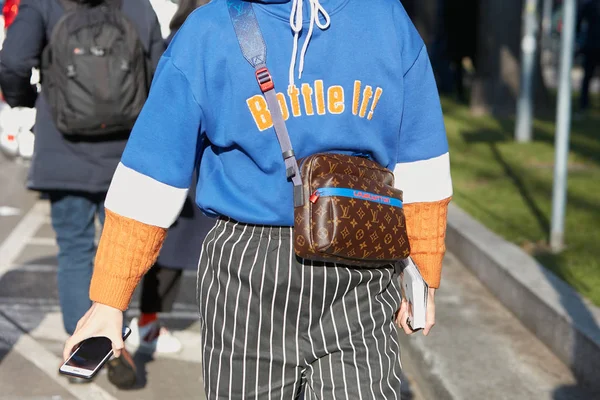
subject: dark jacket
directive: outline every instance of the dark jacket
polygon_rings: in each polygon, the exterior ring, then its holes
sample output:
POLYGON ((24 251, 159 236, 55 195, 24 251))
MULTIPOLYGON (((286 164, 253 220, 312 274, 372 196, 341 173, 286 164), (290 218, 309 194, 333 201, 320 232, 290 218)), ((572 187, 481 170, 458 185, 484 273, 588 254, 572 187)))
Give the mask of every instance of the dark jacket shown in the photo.
POLYGON ((189 193, 179 217, 169 230, 157 261, 158 264, 162 267, 178 269, 197 269, 201 250, 201 246, 208 232, 214 227, 216 220, 208 217, 203 214, 195 202, 196 181, 196 177, 193 178, 189 193))
MULTIPOLYGON (((65 12, 57 0, 23 0, 20 5, 18 15, 8 31, 0 57, 0 85, 7 103, 11 106, 36 107, 37 113, 34 131, 36 136, 34 153, 28 180, 28 188, 36 190, 66 190, 98 193, 107 192, 112 177, 124 149, 129 132, 113 136, 108 140, 77 140, 67 139, 59 133, 51 117, 48 104, 43 94, 38 97, 30 84, 31 68, 40 66, 41 55, 55 25, 65 12)), ((122 11, 138 29, 139 37, 154 68, 165 48, 158 20, 151 5, 148 0, 123 0, 122 11)))

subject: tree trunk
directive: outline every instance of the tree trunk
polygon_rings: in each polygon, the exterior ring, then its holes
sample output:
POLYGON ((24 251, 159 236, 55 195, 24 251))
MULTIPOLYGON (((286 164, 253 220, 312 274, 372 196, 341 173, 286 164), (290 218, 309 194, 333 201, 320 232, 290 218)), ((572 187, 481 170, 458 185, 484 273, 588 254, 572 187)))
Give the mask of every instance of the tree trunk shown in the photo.
MULTIPOLYGON (((471 98, 471 109, 474 114, 492 114, 498 116, 514 115, 519 92, 521 68, 520 64, 521 50, 523 0, 506 1, 486 0, 480 0, 480 5, 478 29, 478 44, 476 66, 476 76, 473 83, 471 98)), ((542 76, 539 52, 535 70, 535 108, 547 108, 549 104, 549 97, 542 76)))

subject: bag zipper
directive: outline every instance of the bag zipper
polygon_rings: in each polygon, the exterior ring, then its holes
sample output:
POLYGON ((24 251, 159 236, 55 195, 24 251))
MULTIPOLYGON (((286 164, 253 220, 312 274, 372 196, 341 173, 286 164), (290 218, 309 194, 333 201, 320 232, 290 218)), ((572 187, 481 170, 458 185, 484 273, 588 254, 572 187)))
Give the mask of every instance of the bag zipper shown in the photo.
POLYGON ((312 204, 316 204, 320 197, 343 197, 352 198, 360 200, 366 200, 371 202, 402 208, 404 203, 400 200, 392 197, 380 195, 368 192, 346 188, 319 188, 313 192, 309 199, 312 204))

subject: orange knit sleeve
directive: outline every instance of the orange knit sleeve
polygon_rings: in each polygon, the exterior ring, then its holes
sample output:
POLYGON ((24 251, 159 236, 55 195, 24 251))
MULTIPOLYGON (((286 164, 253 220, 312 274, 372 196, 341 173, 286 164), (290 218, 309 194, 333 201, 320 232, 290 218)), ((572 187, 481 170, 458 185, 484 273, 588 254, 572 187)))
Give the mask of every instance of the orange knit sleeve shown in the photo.
POLYGON ((167 233, 167 229, 149 225, 119 215, 106 209, 106 218, 95 260, 94 271, 90 288, 90 297, 92 301, 115 307, 123 311, 127 309, 134 291, 142 277, 151 267, 155 263, 167 233))
POLYGON ((411 256, 413 260, 418 267, 424 279, 431 288, 438 288, 440 284, 443 258, 446 250, 445 244, 445 240, 447 220, 447 211, 451 198, 436 202, 404 204, 404 209, 408 234, 411 247, 411 256))

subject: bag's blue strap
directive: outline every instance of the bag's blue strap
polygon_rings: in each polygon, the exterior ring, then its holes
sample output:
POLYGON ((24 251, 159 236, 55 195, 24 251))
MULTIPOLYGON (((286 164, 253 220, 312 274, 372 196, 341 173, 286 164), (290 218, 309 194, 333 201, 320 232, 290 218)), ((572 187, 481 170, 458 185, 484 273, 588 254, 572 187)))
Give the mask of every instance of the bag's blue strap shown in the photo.
POLYGON ((387 196, 380 195, 373 193, 347 188, 338 188, 326 187, 317 189, 311 197, 311 202, 317 201, 319 197, 345 197, 368 201, 399 208, 403 208, 403 202, 399 199, 387 196))
POLYGON ((292 180, 294 187, 294 206, 298 207, 304 205, 304 197, 300 173, 298 165, 276 95, 272 78, 266 64, 267 49, 251 3, 240 0, 228 0, 227 5, 230 16, 242 53, 247 61, 255 70, 256 78, 260 88, 264 95, 271 114, 274 128, 279 142, 286 167, 287 178, 292 180))

